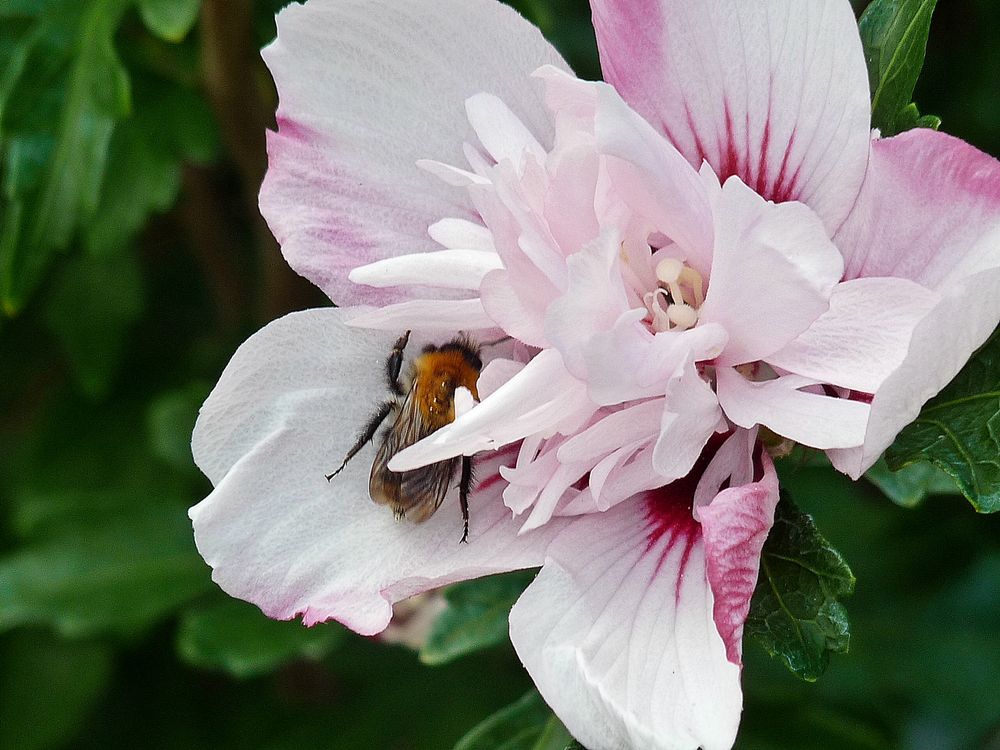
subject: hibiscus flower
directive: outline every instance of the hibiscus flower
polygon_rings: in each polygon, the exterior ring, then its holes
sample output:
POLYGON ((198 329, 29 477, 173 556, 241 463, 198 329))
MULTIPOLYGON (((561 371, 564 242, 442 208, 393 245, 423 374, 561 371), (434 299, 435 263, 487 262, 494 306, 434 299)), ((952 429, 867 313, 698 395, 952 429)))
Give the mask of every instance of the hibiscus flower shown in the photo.
POLYGON ((849 1, 592 0, 605 83, 579 81, 534 27, 494 0, 313 0, 279 14, 277 40, 263 53, 278 86, 279 106, 260 205, 289 263, 345 308, 302 311, 272 323, 241 346, 203 408, 193 439, 194 456, 216 489, 191 511, 198 546, 222 588, 281 619, 337 620, 365 635, 388 626, 394 602, 450 582, 519 568, 542 567, 511 613, 511 640, 543 697, 587 748, 730 748, 739 726, 741 633, 778 494, 774 469, 758 431, 826 451, 838 469, 859 477, 933 394, 949 381, 1000 321, 1000 166, 956 138, 923 129, 883 140, 870 131, 869 90, 857 27, 849 1), (456 420, 394 456, 388 467, 405 470, 474 455, 478 473, 466 545, 455 490, 426 523, 399 522, 367 497, 371 450, 362 451, 331 483, 326 480, 388 392, 382 364, 402 330, 412 330, 411 351, 466 333, 482 344, 477 404, 466 390, 456 420))

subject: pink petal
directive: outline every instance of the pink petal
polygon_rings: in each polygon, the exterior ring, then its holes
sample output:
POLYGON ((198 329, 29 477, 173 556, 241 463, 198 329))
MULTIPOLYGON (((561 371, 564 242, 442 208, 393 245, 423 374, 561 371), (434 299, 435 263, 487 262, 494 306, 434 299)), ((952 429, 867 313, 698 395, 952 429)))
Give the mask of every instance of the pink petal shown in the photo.
POLYGON ((690 263, 700 268, 706 267, 712 244, 711 213, 697 173, 668 142, 622 101, 617 92, 607 84, 581 81, 554 68, 546 68, 535 73, 545 81, 548 100, 553 103, 571 102, 575 113, 583 115, 593 112, 593 127, 599 151, 614 157, 605 164, 617 195, 630 209, 637 211, 680 246, 690 263))
POLYGON ((715 596, 713 612, 715 622, 726 644, 728 658, 733 664, 741 665, 743 627, 749 610, 751 598, 757 582, 762 548, 773 523, 775 509, 779 499, 778 484, 772 461, 765 451, 760 451, 764 474, 760 482, 725 489, 699 511, 706 553, 708 578, 715 596))
POLYGON ((759 360, 782 348, 809 327, 829 306, 829 298, 843 271, 842 257, 829 239, 817 216, 804 205, 797 203, 775 205, 766 202, 737 179, 729 179, 715 201, 716 233, 710 280, 699 320, 721 324, 729 334, 729 342, 717 361, 721 364, 733 365, 759 360))
POLYGON ((961 281, 951 283, 942 291, 941 300, 916 326, 904 361, 882 384, 871 403, 871 413, 862 446, 854 450, 827 452, 836 467, 855 478, 867 471, 903 428, 917 417, 923 405, 953 379, 976 349, 984 343, 1000 322, 1000 267, 977 273, 961 281))
POLYGON ((542 141, 551 140, 552 130, 539 87, 531 85, 529 74, 543 63, 566 67, 556 52, 531 25, 509 8, 489 0, 442 0, 433 5, 413 0, 346 0, 334 3, 291 4, 277 16, 278 39, 263 52, 279 92, 278 132, 268 134, 269 169, 261 191, 261 208, 292 267, 317 284, 339 304, 363 300, 381 303, 408 298, 409 290, 374 291, 347 283, 349 269, 395 255, 436 249, 426 236, 427 226, 442 217, 475 218, 466 193, 443 184, 417 167, 417 159, 432 159, 453 165, 464 162, 463 144, 469 133, 464 100, 484 90, 501 98, 542 141))
POLYGON ((837 467, 857 478, 868 469, 901 429, 918 415, 923 404, 949 382, 1000 321, 1000 163, 959 140, 935 131, 919 129, 872 143, 872 162, 858 205, 836 238, 847 259, 847 277, 892 275, 911 279, 939 293, 939 300, 915 328, 904 360, 875 392, 864 446, 853 451, 834 451, 829 454, 837 467))
POLYGON ((585 384, 572 377, 566 370, 558 352, 548 349, 538 354, 522 369, 469 412, 426 438, 396 454, 389 465, 392 470, 404 471, 460 455, 472 455, 480 451, 496 449, 520 439, 540 432, 547 436, 562 430, 571 432, 597 409, 587 398, 585 384))
MULTIPOLYGON (((391 511, 370 501, 366 487, 374 448, 367 447, 330 483, 324 478, 339 462, 381 398, 388 395, 382 365, 393 337, 345 327, 346 310, 326 309, 293 314, 270 324, 240 347, 202 409, 192 442, 195 459, 216 485, 213 494, 190 510, 198 549, 213 568, 213 579, 231 595, 251 601, 275 618, 288 619, 301 614, 307 625, 333 618, 364 634, 376 634, 389 623, 392 602, 451 581, 540 564, 548 538, 561 523, 557 518, 543 530, 520 536, 501 498, 503 482, 495 481, 499 456, 480 462, 481 490, 473 494, 469 544, 459 544, 463 524, 454 492, 432 518, 421 525, 395 521, 391 511)), ((420 348, 422 337, 414 335, 411 345, 420 348)))
POLYGON ((913 330, 919 321, 928 314, 938 300, 938 295, 914 282, 901 278, 862 278, 837 284, 831 297, 829 311, 818 318, 812 326, 781 350, 766 357, 769 364, 818 381, 871 394, 875 393, 886 379, 906 358, 913 330))
POLYGON ((629 308, 618 266, 621 240, 617 233, 608 231, 567 259, 568 283, 565 293, 549 305, 545 319, 546 339, 562 354, 567 370, 582 381, 587 379, 586 353, 590 342, 596 332, 612 330, 618 318, 629 308))
POLYGON ((782 436, 805 445, 821 449, 854 447, 863 444, 870 410, 870 405, 857 401, 800 391, 799 388, 813 385, 814 381, 798 376, 790 375, 767 381, 751 382, 731 368, 718 368, 717 373, 717 390, 719 401, 727 417, 734 423, 745 428, 751 428, 759 424, 782 436))
POLYGON ((908 278, 936 291, 953 281, 1000 265, 1000 162, 952 136, 922 128, 871 143, 871 166, 856 208, 835 238, 846 260, 846 277, 893 276, 908 278))
POLYGON ((484 277, 480 290, 480 294, 483 307, 505 332, 528 345, 541 348, 547 346, 544 328, 544 317, 547 306, 547 297, 555 296, 555 292, 545 295, 519 294, 520 285, 513 283, 509 272, 501 269, 491 272, 484 277))
POLYGON ((705 548, 698 523, 691 517, 690 498, 676 495, 667 488, 625 501, 607 512, 581 517, 553 542, 543 569, 510 612, 511 640, 540 692, 574 736, 586 747, 670 750, 729 750, 735 739, 742 704, 738 667, 726 658, 726 647, 713 620, 713 596, 706 572, 705 548))
POLYGON ((663 399, 654 399, 649 401, 637 403, 604 417, 586 429, 572 436, 558 448, 558 460, 566 462, 591 461, 612 452, 628 442, 643 437, 650 439, 658 435, 663 418, 664 404, 663 399))
POLYGON ((867 165, 870 110, 867 74, 852 6, 847 1, 799 3, 788 0, 762 0, 750 3, 733 0, 593 0, 592 6, 604 77, 697 168, 706 159, 724 181, 734 174, 764 197, 779 202, 801 200, 819 214, 828 230, 834 231, 846 217, 857 196, 867 165))
POLYGON ((664 482, 671 482, 686 475, 697 461, 710 437, 714 434, 722 417, 722 412, 715 394, 709 385, 702 380, 692 362, 688 361, 679 367, 667 388, 665 406, 662 417, 660 432, 653 451, 653 466, 664 482))
POLYGON ((596 333, 587 348, 586 361, 590 397, 597 403, 604 405, 615 404, 642 398, 662 396, 669 379, 680 363, 690 357, 697 361, 713 359, 723 351, 728 339, 725 329, 718 324, 704 323, 686 331, 665 331, 651 335, 642 321, 647 314, 644 309, 634 309, 623 313, 610 330, 596 333))
POLYGON ((756 427, 749 429, 737 428, 719 447, 706 466, 698 480, 694 495, 693 512, 696 519, 700 520, 700 509, 708 505, 725 486, 739 486, 751 483, 754 474, 753 455, 756 449, 758 429, 756 427))

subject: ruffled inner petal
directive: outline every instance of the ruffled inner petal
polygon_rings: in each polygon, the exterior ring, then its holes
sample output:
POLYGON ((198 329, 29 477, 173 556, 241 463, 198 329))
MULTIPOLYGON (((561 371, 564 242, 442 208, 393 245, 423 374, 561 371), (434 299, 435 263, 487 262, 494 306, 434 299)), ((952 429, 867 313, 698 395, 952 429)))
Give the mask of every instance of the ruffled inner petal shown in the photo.
POLYGON ((717 389, 719 401, 727 417, 736 424, 745 428, 763 425, 780 435, 801 444, 821 449, 854 447, 863 444, 871 410, 868 403, 803 391, 798 389, 815 385, 815 381, 798 376, 788 375, 772 380, 753 383, 731 368, 720 368, 717 372, 717 389))
POLYGON ((725 350, 717 360, 719 364, 734 365, 763 359, 784 346, 804 331, 829 308, 830 294, 843 273, 843 262, 838 250, 830 241, 818 217, 804 205, 795 203, 776 205, 766 202, 735 177, 724 184, 715 206, 716 242, 707 294, 700 313, 700 323, 719 322, 730 336, 725 350))

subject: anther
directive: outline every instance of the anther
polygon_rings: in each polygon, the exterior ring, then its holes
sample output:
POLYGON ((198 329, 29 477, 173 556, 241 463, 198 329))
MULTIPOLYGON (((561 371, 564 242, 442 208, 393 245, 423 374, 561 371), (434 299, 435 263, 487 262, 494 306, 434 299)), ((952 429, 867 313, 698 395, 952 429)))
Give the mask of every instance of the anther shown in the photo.
POLYGON ((698 319, 698 313, 694 308, 686 304, 673 304, 667 310, 667 316, 672 323, 680 330, 686 330, 692 328, 696 323, 698 319))
POLYGON ((665 258, 659 262, 656 268, 656 276, 658 281, 665 285, 676 283, 681 279, 681 275, 685 267, 682 262, 673 258, 665 258))

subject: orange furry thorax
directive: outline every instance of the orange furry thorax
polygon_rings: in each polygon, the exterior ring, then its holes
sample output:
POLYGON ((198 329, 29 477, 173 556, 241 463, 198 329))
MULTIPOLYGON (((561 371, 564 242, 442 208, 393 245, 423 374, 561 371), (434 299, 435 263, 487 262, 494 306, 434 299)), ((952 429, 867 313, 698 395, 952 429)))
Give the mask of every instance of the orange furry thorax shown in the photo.
POLYGON ((480 371, 470 360, 469 353, 459 348, 448 348, 424 352, 413 362, 413 396, 417 401, 418 408, 427 422, 436 430, 455 420, 454 395, 457 387, 466 387, 478 401, 477 383, 480 371))

